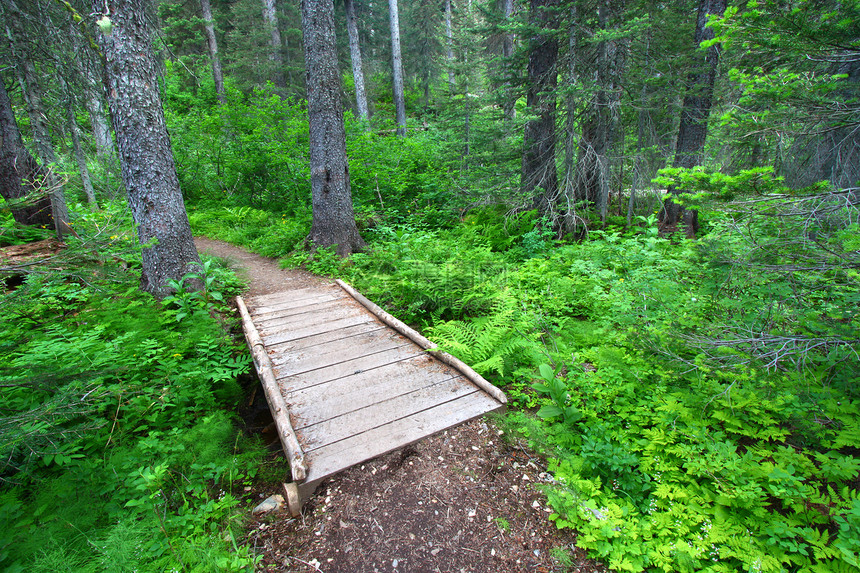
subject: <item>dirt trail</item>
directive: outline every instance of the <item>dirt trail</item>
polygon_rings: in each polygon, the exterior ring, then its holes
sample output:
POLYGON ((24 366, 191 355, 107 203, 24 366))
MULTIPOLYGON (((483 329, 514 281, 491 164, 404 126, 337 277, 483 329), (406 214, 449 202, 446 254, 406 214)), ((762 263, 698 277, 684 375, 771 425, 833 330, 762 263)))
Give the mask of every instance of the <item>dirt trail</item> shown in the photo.
MULTIPOLYGON (((575 537, 570 531, 558 531, 548 519, 549 512, 540 488, 551 481, 542 460, 531 454, 518 439, 509 440, 490 420, 476 420, 348 470, 323 483, 297 520, 282 512, 250 520, 245 541, 261 558, 258 571, 348 573, 392 572, 413 573, 487 573, 568 571, 586 573, 607 571, 603 566, 586 558, 574 545, 575 537)), ((287 283, 301 287, 325 281, 302 270, 281 270, 275 262, 219 241, 196 238, 198 251, 229 259, 250 280, 249 296, 278 292, 287 283)), ((277 484, 262 484, 248 492, 250 505, 280 491, 277 484)))

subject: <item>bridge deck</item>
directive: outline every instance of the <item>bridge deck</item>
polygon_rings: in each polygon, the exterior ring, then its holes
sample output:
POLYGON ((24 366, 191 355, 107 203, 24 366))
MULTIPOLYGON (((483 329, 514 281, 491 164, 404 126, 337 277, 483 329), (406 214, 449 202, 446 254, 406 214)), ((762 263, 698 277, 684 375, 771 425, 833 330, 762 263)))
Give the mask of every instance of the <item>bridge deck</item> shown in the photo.
POLYGON ((244 327, 255 361, 302 499, 308 497, 322 480, 345 469, 481 415, 504 408, 504 395, 463 364, 443 353, 425 351, 431 343, 365 299, 344 283, 320 287, 291 290, 239 301, 244 327))

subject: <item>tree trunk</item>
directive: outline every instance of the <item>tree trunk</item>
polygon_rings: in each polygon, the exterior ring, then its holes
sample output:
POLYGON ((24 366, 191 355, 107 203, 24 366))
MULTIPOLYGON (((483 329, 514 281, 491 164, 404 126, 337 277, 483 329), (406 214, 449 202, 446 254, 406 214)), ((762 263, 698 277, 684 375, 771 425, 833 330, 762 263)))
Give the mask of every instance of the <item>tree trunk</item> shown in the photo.
POLYGON ((346 18, 350 49, 351 61, 356 97, 356 101, 357 111, 360 119, 364 121, 369 120, 369 112, 365 88, 359 37, 355 11, 353 0, 344 0, 346 18))
MULTIPOLYGON (((594 59, 596 66, 595 75, 596 91, 588 105, 582 124, 576 171, 576 199, 595 206, 602 221, 607 217, 611 172, 611 155, 613 144, 617 136, 620 100, 620 79, 627 48, 627 42, 617 39, 610 39, 597 42, 594 59)), ((602 1, 598 8, 598 24, 601 32, 612 31, 614 25, 610 23, 613 8, 610 1, 602 1)))
POLYGON ((40 87, 37 81, 37 73, 28 49, 21 44, 28 37, 16 7, 6 10, 7 21, 12 29, 6 28, 18 64, 17 70, 27 108, 36 153, 42 164, 42 180, 50 196, 52 215, 57 238, 61 240, 68 231, 69 214, 64 193, 64 186, 54 170, 57 163, 57 158, 53 148, 53 142, 45 119, 47 118, 40 87))
POLYGON ((211 7, 210 0, 200 0, 202 14, 204 22, 204 29, 206 37, 215 88, 219 104, 223 104, 225 99, 225 93, 224 82, 214 25, 211 7))
POLYGON ((81 143, 80 131, 75 117, 74 104, 71 93, 67 93, 67 117, 73 145, 73 150, 87 201, 93 207, 98 207, 95 194, 86 160, 86 156, 81 143))
MULTIPOLYGON (((516 100, 510 81, 506 81, 504 88, 505 93, 503 107, 503 112, 508 131, 516 117, 516 110, 515 106, 516 100)), ((504 61, 508 62, 513 58, 514 52, 514 34, 509 32, 504 34, 502 49, 504 61)), ((514 4, 513 0, 504 0, 504 4, 503 8, 505 20, 509 22, 513 14, 514 4)))
POLYGON ((93 9, 104 25, 101 39, 105 62, 108 100, 117 140, 122 177, 142 248, 141 288, 159 297, 167 296, 171 290, 167 283, 169 279, 179 280, 199 262, 180 189, 160 98, 156 63, 151 46, 145 0, 93 0, 93 9))
POLYGON ((283 46, 276 10, 275 0, 262 0, 262 11, 265 24, 268 28, 270 33, 270 48, 269 59, 273 67, 272 72, 272 81, 278 87, 283 89, 286 88, 286 81, 284 75, 284 64, 282 52, 283 46))
POLYGON ((103 76, 103 67, 100 62, 96 62, 90 49, 82 45, 78 25, 73 23, 68 27, 73 50, 82 57, 74 59, 74 64, 84 86, 84 104, 89 115, 98 159, 100 164, 109 168, 115 164, 116 158, 115 145, 110 130, 110 126, 104 106, 105 94, 103 76))
POLYGON ((392 73, 393 85, 393 92, 396 115, 397 131, 397 135, 401 137, 406 136, 406 122, 405 95, 402 65, 400 37, 398 7, 398 0, 389 0, 390 31, 391 35, 392 59, 393 75, 392 73))
POLYGON ((5 88, 4 83, 0 77, 0 194, 10 204, 12 216, 17 223, 25 225, 53 226, 50 197, 39 188, 41 175, 39 166, 36 160, 24 146, 21 135, 15 119, 10 99, 5 88), (17 203, 24 200, 21 204, 17 203))
POLYGON ((447 72, 448 76, 449 90, 452 95, 455 91, 455 78, 454 65, 453 42, 452 15, 452 4, 451 0, 445 0, 445 28, 446 48, 447 72))
POLYGON ((555 162, 555 131, 557 72, 558 45, 553 34, 556 27, 556 12, 560 0, 530 0, 530 24, 537 32, 530 40, 528 71, 527 105, 534 117, 526 123, 524 133, 524 153, 522 161, 521 186, 524 197, 533 198, 533 204, 541 214, 552 214, 556 206, 558 191, 558 178, 555 162))
POLYGON ((310 157, 313 219, 309 240, 317 249, 336 245, 337 254, 343 257, 365 246, 355 223, 351 195, 337 57, 334 17, 334 6, 332 0, 302 0, 301 4, 306 68, 309 124, 310 128, 310 157))
POLYGON ((565 98, 565 139, 564 174, 563 189, 569 203, 569 210, 571 210, 577 199, 576 194, 576 163, 578 136, 576 129, 577 125, 577 114, 578 100, 573 88, 578 82, 578 72, 577 59, 581 56, 578 53, 579 33, 580 24, 578 20, 578 12, 576 2, 570 7, 570 29, 568 37, 568 61, 567 78, 568 92, 565 98))
MULTIPOLYGON (((673 167, 691 168, 701 164, 707 135, 707 123, 711 107, 718 62, 721 49, 719 43, 708 47, 703 62, 690 73, 681 113, 681 117, 673 167)), ((662 225, 664 229, 673 229, 683 220, 688 237, 694 236, 698 229, 698 213, 694 210, 686 210, 670 198, 665 201, 662 225)), ((709 15, 721 16, 726 8, 727 0, 700 0, 694 39, 697 48, 704 41, 714 39, 714 30, 706 26, 709 15)), ((680 195, 684 190, 673 187, 668 190, 671 195, 680 195)))

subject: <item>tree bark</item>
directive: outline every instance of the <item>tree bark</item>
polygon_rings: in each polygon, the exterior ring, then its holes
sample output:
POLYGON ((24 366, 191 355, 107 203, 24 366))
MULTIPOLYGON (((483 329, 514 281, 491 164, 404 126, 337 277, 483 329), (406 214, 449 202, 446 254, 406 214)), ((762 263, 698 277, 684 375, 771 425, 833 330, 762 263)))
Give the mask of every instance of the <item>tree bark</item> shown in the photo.
MULTIPOLYGON (((513 123, 516 117, 516 98, 510 81, 506 81, 504 88, 505 93, 503 107, 503 111, 508 130, 513 123)), ((502 46, 502 51, 505 62, 509 62, 514 54, 514 37, 513 33, 505 33, 502 46)), ((513 14, 514 6, 513 0, 504 0, 503 11, 506 21, 510 21, 513 14)))
MULTIPOLYGON (((611 156, 613 144, 617 136, 619 118, 620 96, 620 81, 627 48, 627 41, 609 38, 596 44, 595 65, 596 91, 588 105, 582 125, 575 179, 576 183, 576 198, 595 206, 602 221, 607 217, 611 172, 611 156)), ((609 23, 613 15, 613 2, 604 0, 598 7, 598 28, 603 32, 611 30, 615 24, 609 23)))
POLYGON ((284 75, 284 64, 282 52, 283 46, 276 10, 276 5, 275 0, 262 0, 262 9, 263 17, 270 33, 270 49, 269 59, 273 66, 272 73, 272 81, 278 87, 283 89, 286 88, 286 81, 284 75))
POLYGON ((97 208, 98 206, 85 155, 81 142, 80 130, 75 117, 74 104, 71 93, 67 93, 67 118, 73 145, 73 149, 77 166, 81 179, 83 188, 88 204, 97 208))
POLYGON ((570 9, 570 25, 568 39, 568 55, 567 78, 568 90, 565 100, 565 153, 563 166, 564 170, 564 177, 563 184, 564 194, 569 203, 569 210, 572 210, 573 206, 577 200, 576 191, 576 165, 578 137, 577 129, 577 116, 578 98, 572 87, 578 83, 578 65, 577 61, 580 56, 578 52, 580 29, 579 14, 576 3, 573 3, 570 9))
POLYGON ((396 115, 397 131, 397 136, 404 137, 406 134, 406 122, 405 95, 402 65, 400 36, 398 6, 398 0, 389 0, 390 33, 391 37, 393 78, 393 92, 396 115))
POLYGON ((90 118, 90 122, 99 163, 109 168, 115 165, 116 157, 115 145, 112 137, 104 103, 106 97, 104 89, 103 67, 96 60, 88 46, 82 45, 78 26, 74 23, 69 26, 69 32, 73 50, 82 57, 74 59, 74 64, 84 86, 84 103, 90 118))
POLYGON ((1 77, 0 80, 0 193, 6 201, 10 203, 12 216, 17 223, 30 226, 40 225, 44 226, 53 225, 50 197, 39 188, 41 175, 40 168, 36 160, 25 147, 15 118, 11 102, 1 77), (25 200, 29 195, 29 201, 25 200))
POLYGON ((200 0, 202 14, 204 22, 204 29, 206 37, 215 88, 219 104, 223 104, 225 99, 225 92, 223 75, 215 31, 211 7, 210 0, 200 0))
POLYGON ((446 48, 447 72, 448 76, 449 90, 452 95, 455 91, 455 77, 454 64, 453 41, 452 16, 452 4, 451 0, 445 0, 445 28, 446 48))
POLYGON ((156 62, 152 50, 144 0, 93 0, 93 9, 103 25, 101 39, 105 62, 108 100, 117 140, 122 177, 142 248, 141 288, 160 298, 172 291, 166 282, 170 279, 179 280, 199 262, 179 185, 159 93, 156 62))
POLYGON ((310 156, 312 199, 312 227, 308 239, 317 249, 336 245, 336 253, 342 257, 361 249, 364 245, 355 223, 351 194, 349 171, 346 154, 346 142, 337 59, 333 0, 302 0, 301 5, 305 55, 310 133, 310 156))
POLYGON ((541 214, 550 214, 555 210, 558 193, 558 177, 555 162, 556 135, 555 130, 558 44, 553 35, 556 27, 556 12, 560 0, 530 0, 530 24, 537 32, 530 40, 528 74, 527 106, 534 117, 526 123, 524 133, 524 151, 521 174, 521 185, 523 196, 532 198, 533 204, 541 214))
POLYGON ((355 88, 356 101, 357 111, 360 119, 365 121, 369 119, 369 113, 364 81, 362 65, 362 58, 357 24, 355 10, 353 0, 344 0, 348 36, 350 48, 351 64, 355 88))
MULTIPOLYGON (((708 119, 711 108, 718 62, 721 49, 719 43, 708 47, 703 62, 690 73, 681 113, 681 117, 673 167, 691 168, 701 164, 706 140, 708 119)), ((673 229, 683 220, 688 236, 694 236, 698 230, 698 213, 694 210, 686 210, 670 198, 665 201, 662 225, 664 229, 673 229)), ((714 39, 714 29, 705 26, 710 15, 721 16, 726 8, 727 0, 700 0, 694 39, 697 48, 703 41, 714 39)), ((686 191, 673 187, 668 190, 670 194, 677 196, 686 191)))
POLYGON ((5 13, 11 31, 7 26, 7 31, 16 60, 19 79, 26 104, 36 153, 42 164, 42 181, 50 195, 52 215, 57 238, 61 240, 69 231, 69 215, 62 182, 54 171, 57 161, 50 132, 45 121, 47 117, 35 67, 28 50, 22 43, 28 38, 17 7, 11 6, 5 13))

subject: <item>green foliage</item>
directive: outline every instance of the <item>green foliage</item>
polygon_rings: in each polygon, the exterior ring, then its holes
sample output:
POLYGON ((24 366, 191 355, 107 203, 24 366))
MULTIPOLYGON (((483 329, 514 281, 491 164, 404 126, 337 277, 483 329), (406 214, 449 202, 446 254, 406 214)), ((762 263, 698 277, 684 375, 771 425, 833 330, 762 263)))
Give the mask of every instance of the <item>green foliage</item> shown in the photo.
POLYGON ((180 321, 198 311, 212 312, 219 305, 223 308, 226 302, 225 293, 221 291, 222 286, 230 290, 230 294, 235 296, 241 289, 242 283, 236 279, 234 275, 222 267, 217 266, 213 259, 208 259, 197 265, 200 270, 188 273, 179 280, 168 279, 167 284, 173 290, 172 294, 162 300, 163 304, 174 309, 176 320, 180 321))
POLYGON ((4 208, 0 210, 0 247, 22 244, 47 239, 53 236, 53 232, 49 229, 17 224, 12 217, 11 212, 4 208))
POLYGON ((453 230, 376 226, 368 251, 326 271, 340 274, 402 317, 425 328, 433 339, 505 388, 514 403, 534 410, 536 417, 514 412, 510 423, 549 457, 557 485, 547 490, 557 526, 578 530, 578 544, 620 571, 850 570, 856 558, 856 422, 860 407, 857 390, 856 276, 844 267, 854 259, 851 211, 840 211, 841 195, 821 186, 790 192, 765 169, 725 176, 701 171, 666 171, 666 176, 694 191, 687 200, 711 211, 734 200, 707 220, 712 232, 700 242, 659 237, 652 217, 641 231, 593 230, 582 243, 529 245, 541 224, 528 217, 502 219, 502 210, 478 210, 453 230), (809 209, 827 216, 809 218, 809 209))
MULTIPOLYGON (((241 391, 235 379, 250 367, 247 352, 236 347, 210 313, 195 309, 194 320, 181 320, 138 289, 136 267, 131 230, 122 210, 110 205, 103 211, 76 219, 79 238, 70 238, 65 260, 84 266, 71 273, 60 270, 28 274, 23 286, 3 296, 4 312, 0 320, 0 402, 4 411, 0 423, 3 489, 0 496, 0 566, 9 570, 46 571, 79 571, 250 570, 255 558, 235 543, 239 500, 232 494, 255 475, 259 450, 238 436, 232 416, 226 412, 241 391), (110 267, 122 264, 127 269, 116 272, 110 267)), ((193 304, 205 309, 236 286, 236 280, 209 259, 195 276, 207 288, 193 304)))

